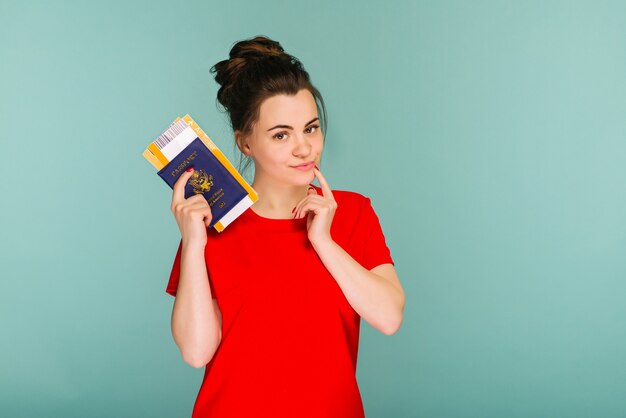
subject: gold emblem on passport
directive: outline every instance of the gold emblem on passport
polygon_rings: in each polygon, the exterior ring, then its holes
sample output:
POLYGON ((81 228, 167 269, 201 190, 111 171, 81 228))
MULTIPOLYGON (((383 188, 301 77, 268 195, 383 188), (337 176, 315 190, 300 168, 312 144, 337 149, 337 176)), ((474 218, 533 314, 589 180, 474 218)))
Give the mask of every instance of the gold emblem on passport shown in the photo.
POLYGON ((213 176, 208 174, 203 170, 195 170, 189 180, 189 183, 192 187, 195 194, 205 193, 211 190, 211 188, 213 185, 213 176))

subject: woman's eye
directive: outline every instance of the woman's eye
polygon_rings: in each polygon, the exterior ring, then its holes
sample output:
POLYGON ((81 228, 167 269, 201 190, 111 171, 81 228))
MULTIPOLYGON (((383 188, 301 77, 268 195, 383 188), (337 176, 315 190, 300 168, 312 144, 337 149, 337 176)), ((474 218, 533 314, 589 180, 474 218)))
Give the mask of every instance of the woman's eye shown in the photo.
POLYGON ((280 132, 276 134, 273 137, 278 140, 284 140, 287 134, 286 132, 280 132))
POLYGON ((315 129, 316 131, 318 127, 319 129, 319 125, 313 125, 309 127, 304 130, 308 132, 306 133, 312 133, 315 129))

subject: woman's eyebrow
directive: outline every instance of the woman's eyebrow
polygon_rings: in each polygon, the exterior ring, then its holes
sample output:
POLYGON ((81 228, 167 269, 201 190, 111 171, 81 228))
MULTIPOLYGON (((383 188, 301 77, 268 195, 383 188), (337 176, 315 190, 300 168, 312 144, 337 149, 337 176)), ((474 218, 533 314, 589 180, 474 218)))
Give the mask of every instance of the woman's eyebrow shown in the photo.
MULTIPOLYGON (((287 125, 277 125, 273 127, 267 130, 270 131, 277 128, 290 129, 295 129, 291 126, 287 125)), ((319 119, 319 117, 315 117, 315 118, 305 124, 305 127, 319 119)))

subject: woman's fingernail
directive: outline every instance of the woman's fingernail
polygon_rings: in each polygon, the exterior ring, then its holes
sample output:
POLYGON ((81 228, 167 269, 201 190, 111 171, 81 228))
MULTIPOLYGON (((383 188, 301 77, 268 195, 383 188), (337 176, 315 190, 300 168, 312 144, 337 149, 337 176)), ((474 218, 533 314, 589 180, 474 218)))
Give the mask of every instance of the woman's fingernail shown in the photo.
POLYGON ((189 167, 186 171, 189 172, 191 172, 195 169, 193 167, 189 167))
POLYGON ((292 210, 292 213, 294 213, 296 208, 295 206, 292 210))
POLYGON ((319 171, 319 167, 316 165, 315 164, 315 168, 319 171))

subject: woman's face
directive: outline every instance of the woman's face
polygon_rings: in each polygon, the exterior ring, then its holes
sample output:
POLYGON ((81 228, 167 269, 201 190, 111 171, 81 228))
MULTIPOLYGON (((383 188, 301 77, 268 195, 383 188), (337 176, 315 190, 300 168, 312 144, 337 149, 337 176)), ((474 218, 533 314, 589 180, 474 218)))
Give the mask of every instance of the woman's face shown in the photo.
POLYGON ((244 141, 243 152, 251 157, 255 163, 255 179, 261 178, 286 185, 305 185, 311 183, 314 178, 313 165, 319 165, 320 158, 323 148, 323 139, 315 99, 307 89, 303 89, 293 96, 281 94, 271 97, 262 102, 260 107, 259 118, 251 133, 244 141))

